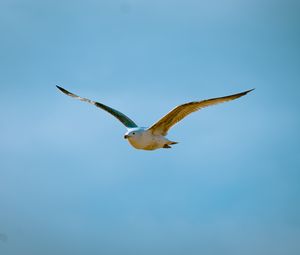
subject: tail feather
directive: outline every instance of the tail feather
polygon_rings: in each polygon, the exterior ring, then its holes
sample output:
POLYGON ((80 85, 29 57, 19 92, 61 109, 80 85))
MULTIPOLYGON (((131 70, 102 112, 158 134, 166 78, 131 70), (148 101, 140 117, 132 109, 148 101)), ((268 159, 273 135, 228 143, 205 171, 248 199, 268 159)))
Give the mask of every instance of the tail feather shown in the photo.
POLYGON ((168 143, 164 144, 163 148, 173 148, 169 145, 173 145, 178 144, 178 142, 170 141, 168 143))

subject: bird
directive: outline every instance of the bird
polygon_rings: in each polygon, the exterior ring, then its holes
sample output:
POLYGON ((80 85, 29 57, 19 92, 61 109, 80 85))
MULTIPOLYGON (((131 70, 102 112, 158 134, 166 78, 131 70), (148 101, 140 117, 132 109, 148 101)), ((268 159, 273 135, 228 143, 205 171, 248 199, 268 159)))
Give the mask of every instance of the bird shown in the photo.
POLYGON ((93 101, 89 99, 78 96, 59 86, 55 86, 66 95, 79 100, 85 102, 89 103, 111 114, 117 119, 127 128, 127 132, 123 135, 134 148, 141 150, 146 150, 150 151, 163 148, 166 149, 173 148, 170 146, 176 144, 179 142, 172 141, 167 138, 166 137, 170 128, 176 124, 190 114, 199 110, 206 107, 229 101, 239 98, 245 95, 254 90, 252 89, 239 93, 221 97, 214 98, 198 101, 194 101, 186 103, 179 105, 174 108, 150 127, 143 127, 139 126, 131 119, 127 116, 121 112, 99 102, 93 101))

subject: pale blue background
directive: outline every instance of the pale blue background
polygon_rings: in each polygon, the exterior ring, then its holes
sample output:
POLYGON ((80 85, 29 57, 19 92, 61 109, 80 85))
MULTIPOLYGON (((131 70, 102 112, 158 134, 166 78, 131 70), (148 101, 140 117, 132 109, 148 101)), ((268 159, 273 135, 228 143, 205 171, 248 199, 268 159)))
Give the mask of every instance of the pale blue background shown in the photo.
POLYGON ((300 2, 289 0, 254 0, 250 1, 136 0, 73 0, 0 0, 0 7, 0 100, 0 234, 8 236, 6 242, 0 241, 0 255, 64 255, 68 254, 135 255, 200 255, 236 254, 293 255, 300 254, 300 147, 299 143, 300 49, 300 2), (143 126, 151 124, 177 104, 189 101, 231 94, 255 87, 255 91, 239 100, 203 110, 187 118, 169 133, 169 139, 181 142, 171 150, 160 150, 152 152, 134 150, 123 138, 124 127, 106 113, 92 106, 71 99, 56 91, 56 83, 83 96, 95 99, 123 111, 143 126))

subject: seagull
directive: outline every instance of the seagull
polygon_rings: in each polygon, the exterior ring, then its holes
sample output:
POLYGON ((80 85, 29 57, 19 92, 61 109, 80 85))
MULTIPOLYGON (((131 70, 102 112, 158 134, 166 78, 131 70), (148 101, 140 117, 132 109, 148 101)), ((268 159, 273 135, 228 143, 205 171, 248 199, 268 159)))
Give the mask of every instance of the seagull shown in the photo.
POLYGON ((240 93, 227 96, 221 97, 198 101, 189 102, 175 107, 169 112, 155 123, 151 126, 147 128, 143 127, 139 127, 134 121, 121 112, 103 104, 74 94, 59 86, 56 86, 60 91, 69 96, 78 100, 89 103, 109 113, 119 120, 128 129, 124 136, 134 148, 142 150, 154 150, 162 148, 171 148, 171 146, 176 144, 179 142, 172 141, 166 138, 169 129, 190 114, 199 110, 206 107, 217 104, 233 100, 243 96, 255 89, 248 90, 240 93))

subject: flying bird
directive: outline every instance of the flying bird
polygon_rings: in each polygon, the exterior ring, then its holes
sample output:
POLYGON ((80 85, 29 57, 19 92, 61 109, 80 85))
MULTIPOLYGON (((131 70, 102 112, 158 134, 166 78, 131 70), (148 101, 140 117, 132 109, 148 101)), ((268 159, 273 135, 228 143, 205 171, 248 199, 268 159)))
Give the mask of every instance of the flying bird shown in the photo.
POLYGON ((171 144, 172 145, 179 143, 170 140, 166 138, 169 129, 188 115, 205 107, 229 101, 236 99, 245 95, 253 90, 253 89, 239 93, 227 96, 192 102, 187 103, 177 106, 151 126, 147 128, 140 127, 131 119, 121 112, 103 104, 89 99, 83 98, 68 91, 60 86, 56 86, 60 91, 69 96, 79 100, 85 102, 89 103, 108 112, 120 121, 128 129, 124 136, 134 148, 144 150, 154 150, 162 148, 171 148, 171 144))

